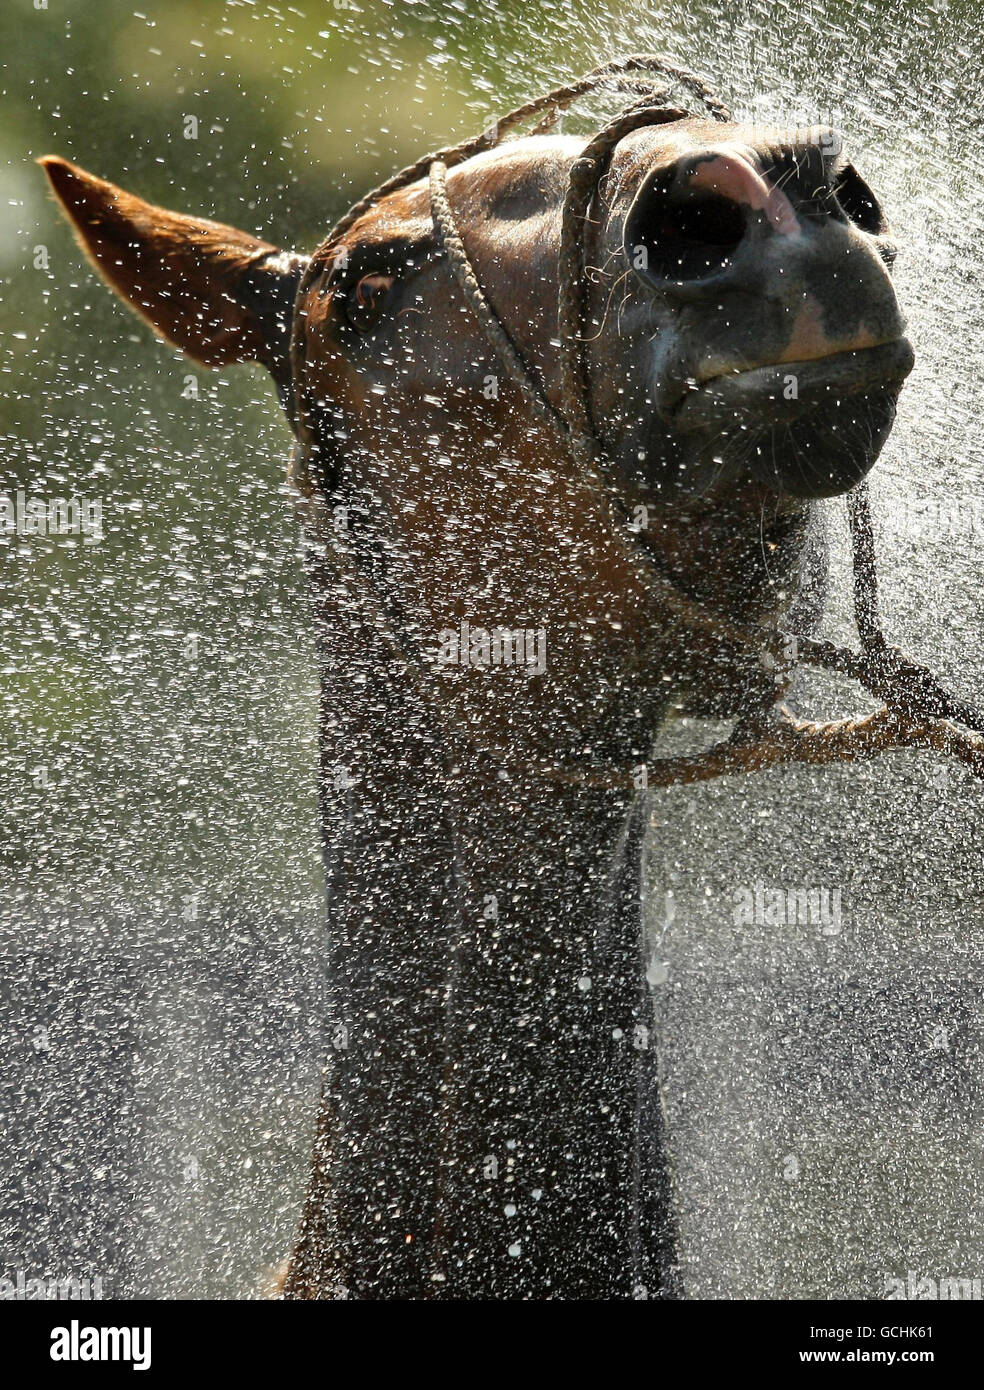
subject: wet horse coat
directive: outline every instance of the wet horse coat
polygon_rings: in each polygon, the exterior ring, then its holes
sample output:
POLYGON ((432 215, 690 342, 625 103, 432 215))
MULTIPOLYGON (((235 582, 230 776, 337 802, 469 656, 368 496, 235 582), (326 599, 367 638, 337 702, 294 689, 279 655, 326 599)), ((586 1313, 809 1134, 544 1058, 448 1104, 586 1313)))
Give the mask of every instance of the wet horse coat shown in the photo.
MULTIPOLYGON (((639 850, 645 821, 645 765, 658 726, 675 708, 748 720, 771 707, 781 684, 755 651, 686 625, 667 605, 665 581, 735 623, 779 618, 789 607, 808 556, 812 499, 848 489, 869 469, 890 427, 896 394, 911 361, 885 265, 891 254, 876 199, 831 143, 684 117, 620 140, 588 218, 585 365, 592 423, 629 525, 623 525, 576 456, 532 416, 527 394, 508 378, 452 278, 435 233, 425 181, 389 193, 306 262, 228 228, 159 210, 54 158, 45 162, 55 190, 102 273, 167 338, 204 362, 263 360, 278 383, 300 440, 293 467, 308 550, 321 671, 321 805, 329 904, 330 1055, 308 1199, 284 1290, 289 1297, 619 1299, 678 1295, 672 1194, 642 940, 639 850), (518 662, 503 633, 542 633, 541 663, 518 662)), ((584 142, 560 136, 515 140, 451 168, 447 191, 480 284, 548 399, 558 397, 556 306, 563 197, 584 142)))

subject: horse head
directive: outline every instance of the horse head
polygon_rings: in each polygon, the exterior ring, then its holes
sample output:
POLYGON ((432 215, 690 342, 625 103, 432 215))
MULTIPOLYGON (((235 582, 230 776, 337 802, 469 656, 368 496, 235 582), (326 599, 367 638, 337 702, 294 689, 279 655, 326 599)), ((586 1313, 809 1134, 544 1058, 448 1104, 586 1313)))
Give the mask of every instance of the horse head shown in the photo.
POLYGON ((56 158, 43 164, 85 247, 112 286, 167 340, 210 366, 257 359, 270 368, 296 434, 294 481, 315 512, 328 504, 369 550, 393 556, 387 583, 399 593, 400 623, 431 659, 443 633, 466 617, 479 633, 531 622, 551 635, 551 672, 525 722, 479 687, 446 670, 441 699, 457 726, 513 735, 550 749, 574 688, 600 713, 588 743, 641 738, 670 694, 696 712, 734 713, 773 691, 732 648, 698 638, 671 640, 652 582, 655 572, 729 622, 777 619, 789 604, 802 566, 811 501, 853 488, 872 466, 889 431, 912 354, 888 271, 894 252, 880 205, 829 129, 767 130, 666 108, 627 121, 580 209, 568 193, 587 149, 581 138, 543 134, 506 140, 453 163, 441 189, 479 298, 520 368, 510 374, 442 239, 427 177, 406 178, 360 205, 310 258, 288 254, 232 228, 163 211, 56 158), (598 469, 587 469, 569 430, 570 346, 558 321, 558 293, 577 296, 576 373, 598 469), (586 642, 599 678, 584 688, 586 642), (623 679, 634 670, 650 690, 623 679))

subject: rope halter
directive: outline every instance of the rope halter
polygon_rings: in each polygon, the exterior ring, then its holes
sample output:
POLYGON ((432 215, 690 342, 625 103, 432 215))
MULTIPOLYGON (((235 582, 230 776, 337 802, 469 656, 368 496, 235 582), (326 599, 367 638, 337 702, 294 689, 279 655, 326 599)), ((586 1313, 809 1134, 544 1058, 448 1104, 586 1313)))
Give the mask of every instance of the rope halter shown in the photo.
MULTIPOLYGON (((573 457, 587 485, 605 502, 612 526, 629 531, 625 503, 604 468, 604 452, 592 421, 586 371, 584 323, 587 310, 586 235, 589 210, 619 142, 636 129, 686 119, 695 113, 665 104, 675 86, 691 93, 715 121, 730 121, 729 110, 702 78, 657 56, 636 55, 602 64, 577 80, 516 107, 479 135, 422 157, 384 181, 349 209, 329 233, 324 245, 331 246, 386 195, 426 178, 436 238, 460 290, 508 377, 520 388, 531 412, 573 457), (563 208, 557 296, 561 376, 559 407, 552 405, 484 291, 458 228, 448 194, 447 171, 475 155, 496 148, 537 117, 530 134, 547 133, 576 101, 602 88, 635 98, 589 140, 572 167, 563 208)), ((946 691, 929 670, 887 643, 880 623, 872 521, 866 484, 862 481, 848 496, 853 572, 854 614, 861 645, 858 651, 798 635, 794 641, 799 661, 852 678, 886 704, 867 718, 816 724, 798 721, 783 707, 780 720, 738 726, 730 739, 692 757, 651 759, 643 785, 664 785, 795 762, 853 761, 900 747, 928 747, 957 756, 980 778, 984 771, 984 713, 946 691)), ((789 636, 766 626, 738 626, 691 597, 647 555, 647 576, 669 613, 682 624, 778 661, 789 636)), ((314 257, 301 280, 295 304, 291 344, 295 426, 301 449, 311 454, 317 445, 302 400, 302 303, 322 266, 314 257)), ((556 781, 607 788, 639 787, 637 769, 543 764, 537 770, 556 781)), ((405 661, 426 694, 428 673, 405 639, 396 638, 405 661)))

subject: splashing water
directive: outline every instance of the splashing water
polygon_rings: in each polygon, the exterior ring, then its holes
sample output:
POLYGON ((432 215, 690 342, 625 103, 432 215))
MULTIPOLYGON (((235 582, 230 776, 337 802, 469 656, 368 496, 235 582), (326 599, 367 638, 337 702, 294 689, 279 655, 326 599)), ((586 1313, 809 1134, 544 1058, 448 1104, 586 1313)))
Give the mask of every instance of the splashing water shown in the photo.
MULTIPOLYGON (((290 1247, 305 1180, 323 1047, 320 953, 323 908, 316 811, 316 673, 298 544, 282 481, 288 437, 264 377, 248 368, 209 374, 159 347, 94 282, 47 201, 31 159, 52 148, 159 201, 246 226, 276 243, 309 250, 354 196, 420 152, 468 133, 523 98, 617 53, 657 51, 704 74, 746 121, 835 124, 883 201, 901 247, 894 277, 918 355, 894 432, 871 478, 888 633, 971 700, 984 688, 978 569, 984 541, 980 261, 979 28, 971 5, 692 3, 684 7, 497 4, 476 12, 456 0, 297 9, 213 0, 193 7, 145 3, 0 19, 3 52, 21 53, 4 136, 3 492, 90 499, 93 536, 4 538, 2 634, 4 897, 0 934, 7 1068, 4 1272, 96 1276, 117 1296, 243 1296, 290 1247)), ((684 1277, 689 1297, 883 1297, 893 1280, 983 1278, 981 791, 962 770, 926 755, 898 754, 869 766, 797 769, 653 793, 647 865, 653 995, 681 1221, 684 1277)), ((843 502, 827 503, 834 580, 824 635, 849 639, 843 502)), ((857 690, 800 675, 789 701, 803 715, 830 717, 867 707, 857 690)), ((714 731, 691 721, 666 732, 669 746, 707 741, 714 731)))

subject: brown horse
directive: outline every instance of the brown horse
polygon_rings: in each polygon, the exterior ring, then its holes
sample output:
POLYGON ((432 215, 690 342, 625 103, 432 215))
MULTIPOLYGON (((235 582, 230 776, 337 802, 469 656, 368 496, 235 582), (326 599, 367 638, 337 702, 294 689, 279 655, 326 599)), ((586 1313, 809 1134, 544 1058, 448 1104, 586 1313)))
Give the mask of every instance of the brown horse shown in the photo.
POLYGON ((646 764, 659 725, 675 709, 752 721, 773 707, 782 682, 727 626, 782 619, 818 549, 810 538, 814 499, 850 490, 871 467, 891 426, 897 394, 912 360, 887 268, 892 252, 879 204, 828 131, 774 132, 664 109, 618 127, 576 232, 582 240, 580 370, 597 467, 547 417, 563 410, 565 343, 556 305, 569 265, 561 254, 570 184, 587 165, 583 139, 536 133, 449 162, 446 193, 481 299, 466 298, 434 219, 441 189, 413 176, 363 207, 307 261, 231 228, 161 210, 53 156, 42 163, 95 266, 160 335, 207 365, 257 360, 269 367, 299 441, 293 463, 317 606, 321 670, 322 819, 329 898, 330 1058, 308 1199, 285 1285, 286 1297, 612 1299, 678 1296, 671 1170, 663 1133, 641 930, 640 859, 646 764), (686 604, 721 618, 721 630, 687 623, 686 604), (503 370, 502 340, 522 370, 503 370))

